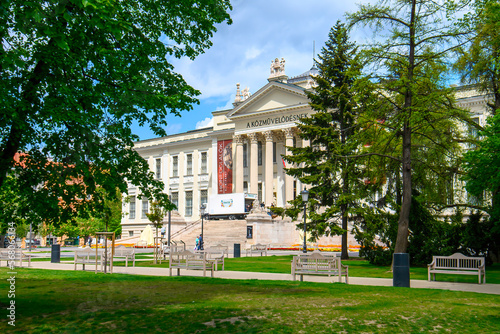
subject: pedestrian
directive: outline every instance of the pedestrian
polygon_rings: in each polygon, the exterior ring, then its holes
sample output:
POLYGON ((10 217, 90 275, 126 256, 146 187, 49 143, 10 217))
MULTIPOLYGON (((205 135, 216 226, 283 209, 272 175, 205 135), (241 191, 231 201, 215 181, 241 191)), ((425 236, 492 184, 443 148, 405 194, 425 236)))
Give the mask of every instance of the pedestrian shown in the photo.
POLYGON ((204 249, 203 246, 203 239, 201 234, 199 237, 199 250, 203 250, 204 249))
POLYGON ((194 249, 195 251, 201 249, 199 248, 200 246, 200 240, 198 236, 195 241, 195 245, 194 249))
POLYGON ((166 230, 165 231, 165 227, 164 225, 161 229, 161 237, 164 238, 166 230))

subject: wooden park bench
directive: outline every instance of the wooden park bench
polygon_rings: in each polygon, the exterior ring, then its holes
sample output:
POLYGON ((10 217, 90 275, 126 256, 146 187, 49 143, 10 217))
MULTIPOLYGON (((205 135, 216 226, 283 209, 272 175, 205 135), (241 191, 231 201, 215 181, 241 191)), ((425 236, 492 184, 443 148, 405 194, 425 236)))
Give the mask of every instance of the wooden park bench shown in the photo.
POLYGON ((341 282, 342 276, 345 276, 345 283, 348 284, 348 266, 341 264, 341 258, 330 255, 323 254, 318 251, 315 251, 309 254, 302 254, 293 257, 291 271, 294 282, 297 274, 301 276, 301 282, 303 279, 303 275, 319 275, 338 276, 338 281, 341 282))
MULTIPOLYGON (((115 248, 114 253, 113 259, 118 258, 120 258, 125 259, 126 263, 126 267, 128 267, 128 260, 131 260, 133 264, 133 267, 135 267, 135 252, 134 248, 128 248, 123 245, 119 245, 119 246, 115 248)), ((111 250, 109 250, 108 253, 108 258, 112 257, 111 256, 111 250)))
POLYGON ((199 252, 204 252, 206 255, 206 260, 214 262, 214 266, 216 272, 217 271, 219 267, 220 264, 222 266, 221 270, 224 270, 224 262, 225 254, 224 250, 211 247, 201 251, 196 251, 199 252))
POLYGON ((211 277, 213 277, 216 261, 208 259, 206 252, 200 252, 194 253, 188 250, 186 250, 179 252, 170 252, 169 271, 171 277, 172 275, 172 270, 177 268, 177 276, 180 276, 180 269, 193 270, 203 270, 203 276, 206 276, 206 271, 211 271, 211 277))
POLYGON ((28 267, 30 267, 31 261, 31 254, 23 252, 20 248, 7 248, 4 250, 0 251, 0 267, 1 265, 1 261, 6 261, 8 267, 10 262, 14 262, 14 266, 16 261, 18 262, 20 267, 22 267, 22 264, 23 260, 27 259, 28 261, 28 267))
POLYGON ((89 248, 82 248, 84 249, 79 249, 75 250, 74 259, 74 270, 77 270, 77 264, 81 264, 82 266, 82 270, 85 270, 85 265, 88 264, 94 265, 96 266, 96 270, 97 272, 97 267, 100 263, 102 265, 101 255, 99 253, 96 258, 96 250, 89 248))
POLYGON ((230 247, 219 244, 218 245, 212 246, 206 249, 209 249, 215 251, 219 251, 223 252, 223 254, 227 259, 229 256, 229 248, 230 247))
POLYGON ((269 245, 266 245, 258 243, 259 244, 251 245, 249 249, 246 249, 246 255, 247 257, 249 253, 251 257, 254 253, 258 254, 259 252, 261 257, 264 253, 266 257, 267 255, 267 250, 268 252, 269 245))
POLYGON ((431 281, 431 273, 433 276, 433 281, 435 281, 435 273, 450 274, 473 275, 478 275, 478 281, 481 285, 481 277, 483 277, 483 283, 486 283, 485 270, 485 257, 468 257, 460 253, 456 253, 450 256, 433 256, 432 264, 428 264, 428 281, 431 281))

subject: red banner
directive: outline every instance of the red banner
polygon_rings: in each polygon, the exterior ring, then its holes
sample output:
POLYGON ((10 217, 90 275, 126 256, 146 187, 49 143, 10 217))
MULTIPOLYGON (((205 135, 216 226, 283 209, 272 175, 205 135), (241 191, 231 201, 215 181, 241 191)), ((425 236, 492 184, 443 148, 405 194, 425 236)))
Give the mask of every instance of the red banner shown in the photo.
POLYGON ((233 162, 232 155, 232 140, 222 140, 217 142, 217 155, 218 177, 218 194, 232 193, 232 166, 233 162))

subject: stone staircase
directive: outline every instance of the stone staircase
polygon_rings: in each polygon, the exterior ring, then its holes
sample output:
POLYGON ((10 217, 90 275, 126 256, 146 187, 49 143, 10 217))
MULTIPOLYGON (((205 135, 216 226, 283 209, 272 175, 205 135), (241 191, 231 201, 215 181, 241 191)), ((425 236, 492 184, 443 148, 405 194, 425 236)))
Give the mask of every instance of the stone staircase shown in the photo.
MULTIPOLYGON (((204 220, 204 244, 206 248, 220 244, 229 247, 229 251, 233 249, 235 243, 241 244, 241 249, 245 249, 246 239, 246 227, 247 225, 246 220, 204 220)), ((196 237, 201 234, 201 222, 197 225, 174 237, 172 240, 176 241, 183 240, 186 244, 186 248, 190 250, 194 248, 196 237)))

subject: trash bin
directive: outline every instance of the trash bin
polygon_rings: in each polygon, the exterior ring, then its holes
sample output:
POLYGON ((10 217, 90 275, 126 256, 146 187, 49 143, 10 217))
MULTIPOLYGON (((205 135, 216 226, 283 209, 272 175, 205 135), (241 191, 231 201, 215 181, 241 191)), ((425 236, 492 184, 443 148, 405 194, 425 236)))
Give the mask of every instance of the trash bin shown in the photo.
POLYGON ((239 258, 240 256, 240 244, 234 244, 234 254, 233 252, 234 258, 239 258))
POLYGON ((58 244, 52 244, 51 249, 51 263, 60 263, 60 245, 58 244))
POLYGON ((409 253, 393 253, 393 287, 410 287, 409 259, 409 253))

